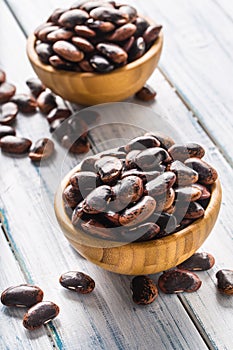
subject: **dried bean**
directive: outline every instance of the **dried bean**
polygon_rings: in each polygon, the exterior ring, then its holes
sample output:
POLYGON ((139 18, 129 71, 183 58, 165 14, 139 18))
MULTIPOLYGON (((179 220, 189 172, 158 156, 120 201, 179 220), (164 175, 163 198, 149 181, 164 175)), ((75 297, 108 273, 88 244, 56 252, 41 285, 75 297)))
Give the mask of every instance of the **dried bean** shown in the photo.
POLYGON ((155 197, 163 194, 167 192, 167 190, 173 186, 176 180, 176 175, 172 172, 168 171, 164 173, 163 173, 153 180, 149 181, 145 186, 146 194, 147 192, 150 196, 155 197))
POLYGON ((60 41, 56 41, 53 45, 53 49, 58 55, 67 60, 73 62, 80 62, 84 57, 84 55, 82 51, 78 50, 78 48, 74 45, 69 42, 62 40, 58 40, 60 41))
POLYGON ((122 41, 126 40, 131 37, 135 33, 136 29, 136 27, 135 25, 131 23, 128 23, 116 29, 112 34, 108 36, 108 40, 111 41, 122 41))
POLYGON ((93 72, 94 70, 94 69, 91 65, 89 61, 84 59, 84 61, 83 59, 80 63, 79 61, 79 67, 80 67, 82 71, 87 72, 93 72))
POLYGON ((201 158, 205 155, 205 151, 203 147, 200 145, 196 143, 187 143, 185 144, 175 144, 170 147, 168 151, 174 160, 178 160, 182 162, 191 157, 194 157, 201 158))
POLYGON ((177 225, 177 221, 175 216, 171 214, 163 212, 161 213, 160 214, 155 212, 152 217, 151 220, 153 219, 156 224, 160 227, 160 232, 157 236, 158 238, 163 237, 170 234, 171 233, 176 229, 177 225))
POLYGON ((174 201, 175 197, 175 192, 172 187, 164 194, 159 196, 156 196, 156 212, 160 212, 165 211, 171 207, 174 201))
POLYGON ((46 89, 45 85, 37 78, 29 78, 31 79, 27 79, 26 84, 29 88, 33 96, 36 98, 46 89))
POLYGON ((115 226, 119 226, 119 213, 109 211, 105 213, 104 213, 103 217, 104 215, 104 217, 107 221, 115 226))
POLYGON ((2 150, 3 151, 8 153, 19 154, 27 153, 30 148, 32 143, 29 139, 21 137, 14 136, 8 135, 10 136, 5 136, 0 139, 0 146, 2 150))
POLYGON ((143 87, 135 94, 136 98, 137 98, 142 101, 147 101, 145 102, 151 101, 155 99, 157 93, 156 92, 153 88, 148 85, 146 85, 143 87))
POLYGON ((227 269, 221 269, 223 270, 219 270, 216 274, 217 282, 217 286, 220 292, 227 295, 232 295, 233 293, 233 270, 227 269))
POLYGON ((7 102, 0 106, 0 124, 4 125, 8 125, 9 124, 13 121, 14 121, 16 117, 18 112, 18 108, 17 104, 16 104, 12 102, 7 102))
POLYGON ((0 84, 4 83, 6 80, 6 76, 5 72, 1 69, 0 70, 0 84))
POLYGON ((119 240, 119 234, 112 229, 107 227, 102 223, 98 221, 95 219, 90 219, 85 222, 84 220, 81 224, 82 229, 87 233, 91 235, 101 239, 112 240, 119 240))
POLYGON ((84 38, 80 37, 73 36, 72 39, 72 43, 76 46, 81 50, 86 53, 94 52, 95 48, 91 43, 91 42, 84 38))
POLYGON ((165 293, 169 294, 185 292, 192 292, 197 291, 200 287, 202 283, 198 276, 192 272, 184 270, 180 270, 176 269, 178 270, 170 270, 165 272, 159 277, 158 284, 159 288, 165 293))
POLYGON ((176 199, 183 202, 196 201, 201 197, 202 193, 202 191, 196 187, 195 188, 195 183, 194 185, 185 187, 180 187, 175 189, 175 193, 176 199))
POLYGON ((111 72, 114 68, 114 66, 104 57, 99 55, 95 55, 90 59, 90 63, 94 70, 101 73, 106 73, 111 72))
POLYGON ((134 42, 131 48, 128 53, 128 56, 129 62, 135 61, 136 60, 143 56, 146 50, 146 45, 144 39, 142 37, 138 37, 134 42))
POLYGON ((112 191, 110 186, 104 185, 96 188, 90 193, 88 195, 85 199, 83 205, 83 209, 85 213, 90 214, 96 214, 107 211, 107 207, 112 198, 112 191))
POLYGON ((59 28, 59 27, 55 30, 53 30, 47 34, 47 38, 46 36, 47 41, 52 42, 56 42, 58 40, 68 40, 72 38, 73 34, 74 33, 70 30, 63 28, 59 28))
POLYGON ((89 152, 90 148, 90 144, 87 138, 86 137, 77 139, 75 142, 71 142, 71 141, 68 135, 64 135, 66 136, 63 136, 62 141, 61 140, 62 145, 68 149, 70 153, 77 154, 81 154, 89 152))
MULTIPOLYGON (((37 34, 37 39, 38 39, 43 42, 51 41, 48 39, 48 37, 49 33, 59 30, 59 26, 55 25, 50 25, 52 26, 47 26, 41 29, 37 34)), ((54 40, 50 40, 52 41, 54 40)))
POLYGON ((52 55, 53 57, 54 52, 52 48, 52 45, 47 43, 41 42, 39 43, 37 43, 35 47, 35 50, 39 58, 42 62, 43 63, 47 64, 49 63, 49 59, 52 55))
POLYGON ((112 22, 118 25, 124 24, 124 23, 128 22, 129 18, 129 15, 118 10, 113 8, 99 7, 94 9, 90 12, 90 17, 94 18, 95 20, 108 21, 112 22))
POLYGON ((9 135, 13 135, 13 137, 16 133, 15 129, 13 127, 6 125, 0 125, 0 139, 4 137, 9 135))
POLYGON ((14 95, 16 91, 16 87, 14 85, 7 82, 4 82, 0 84, 0 103, 4 103, 9 101, 14 95))
POLYGON ((49 58, 49 63, 50 63, 52 67, 65 70, 72 70, 77 72, 81 71, 79 67, 75 63, 69 62, 64 59, 63 59, 57 55, 54 55, 49 58))
POLYGON ((161 31, 162 27, 161 25, 150 25, 145 31, 143 34, 143 38, 146 44, 149 45, 155 41, 156 41, 161 31))
POLYGON ((174 172, 176 175, 176 181, 177 185, 182 186, 187 186, 192 184, 198 181, 198 172, 193 169, 192 169, 181 162, 177 160, 173 162, 172 162, 170 166, 170 171, 174 172))
POLYGON ((53 141, 47 138, 42 138, 37 141, 32 148, 29 153, 29 158, 33 161, 40 161, 47 158, 51 157, 54 152, 54 145, 53 141))
POLYGON ((3 291, 1 295, 1 301, 4 305, 12 307, 12 306, 23 307, 29 307, 37 303, 42 301, 43 297, 43 291, 38 287, 33 285, 25 284, 20 284, 22 285, 14 286, 10 287, 3 291))
POLYGON ((91 29, 96 30, 97 30, 103 33, 107 33, 113 31, 115 29, 115 25, 111 22, 105 21, 94 20, 93 18, 90 18, 86 23, 91 29))
POLYGON ((105 156, 100 159, 96 161, 95 166, 96 170, 100 175, 101 180, 105 183, 111 183, 115 180, 118 179, 121 173, 122 167, 122 163, 118 158, 109 156, 105 156))
POLYGON ((47 114, 53 109, 57 107, 56 98, 54 94, 49 91, 45 90, 38 96, 37 100, 37 104, 39 108, 42 113, 47 114))
POLYGON ((128 169, 137 168, 136 157, 140 152, 139 150, 133 150, 129 152, 126 156, 125 161, 126 169, 128 169))
POLYGON ((149 26, 149 24, 147 20, 141 17, 137 17, 134 23, 136 25, 137 29, 135 33, 134 34, 134 35, 136 38, 142 36, 145 31, 149 26))
POLYGON ((82 217, 84 213, 83 208, 83 201, 82 201, 79 203, 78 204, 73 211, 71 218, 72 223, 75 227, 76 226, 79 224, 80 220, 82 217))
POLYGON ((58 118, 60 119, 55 119, 52 123, 51 121, 50 127, 49 129, 50 133, 55 133, 54 137, 55 136, 60 142, 63 137, 64 137, 64 133, 67 131, 62 129, 64 128, 60 128, 61 125, 65 119, 66 118, 58 118))
POLYGON ((199 253, 195 253, 189 258, 177 266, 177 268, 192 271, 203 271, 208 270, 212 268, 215 262, 215 261, 214 257, 210 254, 205 252, 197 252, 199 253))
POLYGON ((143 151, 142 151, 137 155, 136 156, 135 161, 138 167, 143 170, 146 171, 156 170, 160 165, 162 162, 167 163, 171 161, 171 159, 167 151, 162 148, 158 147, 153 147, 155 148, 149 148, 143 151))
POLYGON ((109 150, 111 151, 105 151, 100 153, 100 156, 101 158, 107 156, 115 157, 119 159, 125 159, 126 153, 122 151, 118 151, 112 150, 113 151, 109 150))
POLYGON ((185 165, 191 168, 197 172, 199 176, 199 181, 201 184, 208 185, 212 184, 217 180, 218 176, 216 169, 215 169, 209 164, 201 159, 197 158, 190 158, 185 161, 185 165))
POLYGON ((79 36, 86 38, 92 38, 96 36, 96 32, 87 26, 85 25, 76 25, 74 28, 75 33, 79 36))
POLYGON ((95 172, 96 171, 95 166, 95 162, 99 159, 100 159, 99 155, 94 155, 96 156, 90 156, 84 159, 81 164, 80 167, 80 171, 91 171, 95 172))
POLYGON ((196 202, 190 202, 190 203, 188 207, 187 211, 184 217, 186 219, 196 219, 201 217, 204 216, 205 212, 204 208, 198 203, 196 202))
POLYGON ((40 31, 45 28, 50 27, 54 25, 54 23, 50 21, 48 21, 46 22, 41 24, 35 28, 34 33, 34 34, 36 37, 37 38, 40 31))
POLYGON ((78 293, 85 294, 91 293, 95 287, 95 283, 93 279, 91 277, 84 273, 76 271, 70 271, 61 275, 59 281, 62 286, 67 289, 72 290, 78 293))
POLYGON ((12 103, 13 101, 16 105, 17 104, 19 111, 20 111, 25 114, 31 113, 35 113, 37 105, 37 102, 35 98, 29 95, 25 94, 16 94, 12 99, 12 103))
POLYGON ((152 136, 156 138, 160 143, 160 147, 161 147, 167 150, 172 146, 175 142, 172 138, 159 132, 153 133, 155 132, 149 132, 144 135, 146 136, 152 136))
POLYGON ((84 4, 88 1, 90 0, 76 0, 72 5, 70 8, 71 9, 78 9, 84 4))
POLYGON ((71 184, 75 189, 80 191, 83 196, 84 197, 85 197, 94 189, 100 185, 100 181, 99 177, 96 173, 88 171, 81 171, 76 173, 71 176, 70 181, 71 184))
POLYGON ((123 5, 119 7, 119 10, 123 13, 127 14, 129 18, 129 21, 133 22, 136 19, 137 15, 137 11, 134 7, 127 5, 123 5))
POLYGON ((144 150, 148 148, 159 147, 160 145, 160 143, 158 139, 152 136, 141 136, 131 140, 128 144, 124 146, 125 152, 127 152, 127 153, 133 150, 144 150))
POLYGON ((124 171, 121 175, 121 179, 123 179, 128 176, 136 176, 141 178, 144 184, 148 183, 147 182, 152 180, 156 178, 160 175, 161 175, 161 171, 156 171, 144 172, 136 169, 132 169, 130 170, 124 171))
POLYGON ((48 19, 47 22, 51 22, 57 24, 58 24, 58 21, 60 17, 66 10, 61 8, 56 8, 58 9, 55 9, 48 19))
POLYGON ((63 120, 68 118, 72 113, 70 109, 66 108, 62 108, 58 107, 59 108, 55 108, 50 111, 46 118, 50 125, 54 120, 62 118, 63 120))
POLYGON ((48 301, 43 301, 31 307, 25 315, 24 314, 23 321, 23 325, 26 329, 31 330, 37 329, 54 318, 59 314, 59 308, 55 303, 48 301))
POLYGON ((128 53, 130 50, 135 41, 135 39, 133 36, 131 37, 124 43, 123 47, 122 47, 124 51, 128 53))
POLYGON ((67 206, 71 208, 75 208, 78 204, 79 203, 83 200, 83 198, 79 190, 77 190, 74 186, 70 185, 68 185, 63 192, 63 200, 67 206))
POLYGON ((80 8, 88 12, 89 12, 98 7, 108 7, 113 8, 113 6, 110 2, 106 1, 100 1, 96 0, 98 1, 88 1, 81 5, 80 8))
POLYGON ((133 295, 132 297, 134 302, 137 304, 145 305, 150 304, 158 297, 158 290, 153 280, 147 276, 142 275, 142 276, 135 276, 131 282, 131 288, 133 295))
POLYGON ((157 236, 160 231, 160 227, 156 224, 151 222, 147 223, 142 224, 135 228, 131 228, 125 235, 126 238, 131 240, 129 241, 131 242, 143 242, 148 241, 153 239, 157 236))
POLYGON ((210 192, 207 188, 207 187, 198 183, 196 183, 191 186, 194 188, 196 188, 201 191, 201 195, 198 199, 202 200, 206 200, 207 199, 211 196, 210 192))
POLYGON ((111 60, 115 63, 122 63, 126 61, 128 56, 126 52, 119 46, 111 43, 104 43, 100 42, 96 47, 98 51, 105 55, 111 60))
POLYGON ((126 208, 121 214, 119 218, 119 221, 122 226, 133 226, 137 225, 141 223, 150 217, 154 211, 156 207, 156 203, 155 199, 149 196, 144 196, 141 200, 131 207, 130 208, 126 208))
POLYGON ((58 23, 63 26, 67 28, 74 28, 75 26, 80 24, 80 25, 84 24, 89 17, 88 13, 85 11, 78 9, 73 9, 71 10, 65 11, 59 18, 58 23))

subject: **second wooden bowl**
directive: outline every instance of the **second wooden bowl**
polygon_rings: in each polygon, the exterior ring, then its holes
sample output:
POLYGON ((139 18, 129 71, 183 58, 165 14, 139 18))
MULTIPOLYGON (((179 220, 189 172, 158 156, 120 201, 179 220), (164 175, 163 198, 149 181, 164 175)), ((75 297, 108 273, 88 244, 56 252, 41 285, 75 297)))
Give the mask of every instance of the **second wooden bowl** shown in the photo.
POLYGON ((62 195, 63 191, 67 185, 72 174, 80 170, 80 165, 78 165, 67 174, 61 183, 56 193, 54 206, 57 219, 64 234, 71 244, 83 257, 102 268, 116 273, 132 275, 152 274, 166 270, 176 266, 188 258, 198 250, 204 242, 210 233, 215 223, 219 212, 221 201, 221 187, 219 179, 212 185, 210 202, 205 212, 205 216, 184 229, 178 232, 166 237, 146 242, 131 243, 119 246, 119 243, 113 241, 110 246, 109 242, 99 239, 87 237, 73 226, 70 219, 67 215, 64 206, 62 195))

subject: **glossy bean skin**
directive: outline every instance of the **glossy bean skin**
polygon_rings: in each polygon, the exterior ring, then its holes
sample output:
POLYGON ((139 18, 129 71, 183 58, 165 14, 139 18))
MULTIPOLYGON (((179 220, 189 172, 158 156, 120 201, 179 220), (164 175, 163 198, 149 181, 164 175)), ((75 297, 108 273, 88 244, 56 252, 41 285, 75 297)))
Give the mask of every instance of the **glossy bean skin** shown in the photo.
POLYGON ((173 186, 176 180, 176 175, 172 172, 165 172, 153 180, 149 181, 145 186, 146 194, 147 192, 150 196, 155 197, 159 195, 161 195, 167 192, 167 190, 173 186))
POLYGON ((204 208, 198 203, 196 202, 190 202, 188 209, 184 217, 186 219, 196 219, 200 218, 204 216, 205 212, 204 208))
POLYGON ((133 150, 144 150, 148 148, 159 147, 160 145, 160 143, 158 139, 157 138, 150 135, 146 136, 140 136, 133 139, 127 144, 124 147, 126 153, 128 153, 133 150))
POLYGON ((54 10, 48 19, 47 22, 51 22, 57 24, 58 24, 58 21, 60 17, 66 10, 62 8, 58 8, 54 10))
POLYGON ((52 109, 46 117, 46 118, 49 123, 50 124, 56 120, 61 118, 63 119, 67 119, 72 114, 71 110, 67 108, 62 108, 59 107, 52 109))
POLYGON ((198 173, 199 177, 199 182, 202 184, 206 185, 210 185, 214 183, 217 180, 218 176, 216 169, 206 162, 201 159, 197 158, 190 158, 185 161, 185 165, 192 168, 193 169, 198 173))
POLYGON ((104 57, 100 55, 95 55, 90 59, 90 63, 93 69, 98 72, 102 73, 106 73, 110 72, 114 69, 114 65, 110 63, 111 62, 104 57))
POLYGON ((37 103, 36 99, 33 97, 29 95, 25 94, 16 94, 12 99, 12 103, 13 101, 16 105, 17 104, 19 111, 20 111, 25 114, 29 113, 33 113, 36 111, 37 103))
POLYGON ((59 308, 55 303, 48 301, 42 301, 31 307, 25 315, 24 314, 23 321, 23 325, 26 329, 30 330, 34 330, 41 327, 43 325, 48 322, 59 314, 59 308))
POLYGON ((0 70, 0 84, 4 83, 6 80, 6 74, 1 68, 0 70))
POLYGON ((134 242, 143 242, 148 241, 153 239, 157 236, 160 231, 160 227, 156 224, 151 222, 146 223, 142 224, 135 228, 133 228, 127 231, 124 235, 127 241, 134 242))
POLYGON ((165 213, 166 212, 158 213, 154 212, 151 218, 149 218, 160 227, 160 231, 156 238, 160 238, 170 234, 175 231, 175 230, 177 226, 177 221, 175 216, 171 214, 165 213))
POLYGON ((146 51, 146 45, 144 39, 141 37, 137 37, 139 38, 136 38, 131 48, 128 53, 129 62, 135 61, 136 60, 143 56, 146 51))
POLYGON ((86 221, 82 221, 81 226, 84 231, 85 232, 92 236, 105 240, 117 240, 117 241, 121 240, 121 237, 119 235, 119 231, 115 231, 118 229, 116 228, 111 228, 107 227, 102 223, 95 219, 90 219, 86 221))
POLYGON ((173 188, 169 188, 167 191, 167 192, 160 196, 157 196, 155 197, 157 205, 156 206, 156 212, 160 212, 165 211, 170 208, 173 204, 175 199, 175 192, 173 188))
POLYGON ((145 136, 152 136, 156 138, 160 143, 160 146, 166 150, 168 150, 171 146, 175 144, 175 142, 171 137, 160 132, 149 132, 145 133, 145 136))
POLYGON ((100 159, 100 156, 98 155, 94 155, 96 156, 90 156, 85 158, 82 162, 80 166, 80 171, 87 171, 96 172, 95 166, 95 162, 99 159, 100 159))
POLYGON ((131 169, 138 168, 136 161, 136 156, 141 152, 138 150, 133 150, 129 152, 126 156, 125 161, 126 169, 131 169))
POLYGON ((127 5, 123 5, 119 7, 119 11, 120 9, 121 13, 123 13, 127 14, 129 18, 129 21, 132 22, 136 19, 137 15, 137 10, 132 6, 127 5))
POLYGON ((91 277, 84 273, 77 271, 70 271, 61 275, 59 279, 60 284, 65 288, 76 292, 82 294, 86 294, 90 293, 94 290, 95 286, 95 282, 94 281, 91 277))
POLYGON ((7 82, 4 82, 0 84, 0 103, 4 103, 9 101, 14 95, 16 91, 16 87, 14 85, 7 82))
POLYGON ((88 13, 82 10, 78 9, 74 9, 66 11, 59 17, 58 23, 63 26, 67 28, 74 28, 76 25, 81 24, 79 25, 84 24, 89 17, 88 13))
POLYGON ((100 159, 96 161, 95 166, 96 171, 99 173, 101 180, 105 183, 111 183, 115 180, 119 178, 122 170, 122 162, 118 158, 109 156, 105 156, 100 159))
POLYGON ((142 36, 145 31, 149 26, 149 24, 147 20, 142 17, 137 17, 134 23, 136 25, 137 29, 134 35, 135 37, 139 37, 142 36))
POLYGON ((157 93, 156 92, 153 88, 148 85, 146 85, 140 89, 135 95, 136 98, 142 101, 148 102, 149 101, 153 101, 155 98, 157 93))
POLYGON ((0 106, 0 124, 3 125, 7 125, 12 123, 15 119, 17 115, 18 111, 18 105, 13 102, 7 102, 0 106))
POLYGON ((158 294, 158 290, 155 284, 152 279, 147 276, 142 275, 142 276, 135 276, 131 282, 131 289, 133 294, 132 296, 134 303, 142 305, 146 305, 151 303, 157 298, 158 294))
POLYGON ((165 272, 159 277, 158 284, 159 287, 164 293, 169 294, 185 292, 189 292, 190 293, 196 291, 200 288, 202 283, 198 276, 192 272, 185 270, 181 270, 175 269, 177 270, 170 270, 165 272))
POLYGON ((176 175, 176 182, 178 186, 186 186, 191 185, 196 182, 198 181, 199 177, 198 172, 193 169, 192 169, 181 162, 177 160, 177 161, 172 162, 170 166, 170 171, 173 171, 176 175))
POLYGON ((135 161, 138 167, 143 170, 146 171, 156 170, 160 165, 162 162, 167 163, 171 161, 171 159, 167 151, 162 148, 158 147, 153 147, 155 148, 148 148, 145 150, 136 155, 135 161))
POLYGON ((216 273, 217 283, 218 290, 222 293, 228 295, 233 295, 233 270, 227 269, 224 269, 220 270, 216 273))
POLYGON ((40 43, 36 43, 35 50, 38 56, 42 63, 47 64, 49 64, 49 58, 54 55, 54 52, 52 48, 52 45, 48 43, 42 42, 38 42, 40 43))
POLYGON ((96 47, 99 52, 104 55, 108 57, 109 59, 115 63, 119 63, 118 64, 126 62, 128 57, 127 53, 119 46, 115 44, 100 42, 96 47))
POLYGON ((32 148, 29 153, 29 158, 33 161, 39 161, 50 158, 54 152, 54 142, 51 140, 47 138, 42 138, 37 141, 32 148))
POLYGON ((137 176, 141 178, 144 184, 145 184, 150 181, 156 178, 160 175, 161 175, 162 171, 157 170, 153 171, 150 171, 146 172, 135 169, 133 169, 129 170, 123 171, 121 175, 121 179, 122 179, 128 176, 137 176))
POLYGON ((84 197, 87 195, 94 189, 100 185, 100 181, 99 177, 96 173, 88 171, 81 171, 76 173, 71 176, 70 181, 71 184, 74 188, 82 193, 84 197))
POLYGON ((91 29, 99 31, 103 33, 107 33, 113 31, 115 29, 115 25, 111 22, 105 21, 95 20, 91 18, 86 23, 91 29))
POLYGON ((0 139, 0 146, 2 150, 3 151, 8 153, 17 154, 23 154, 28 152, 31 146, 32 142, 28 139, 26 138, 9 135, 10 136, 4 136, 4 137, 0 139))
POLYGON ((131 37, 135 33, 136 29, 136 27, 135 25, 131 23, 128 23, 116 29, 112 34, 108 36, 108 40, 111 41, 115 42, 120 42, 126 40, 131 37))
POLYGON ((100 7, 95 9, 94 9, 90 12, 90 16, 96 20, 107 21, 114 22, 112 23, 119 24, 123 24, 129 21, 129 15, 120 11, 120 10, 115 9, 111 8, 100 7))
POLYGON ((94 51, 95 49, 95 48, 91 43, 91 42, 84 38, 76 36, 73 36, 72 39, 72 43, 82 51, 86 53, 90 53, 94 51))
POLYGON ((47 38, 50 33, 55 31, 58 30, 59 30, 59 26, 51 24, 50 26, 45 26, 38 31, 36 36, 38 37, 36 38, 43 42, 49 42, 49 40, 47 38))
POLYGON ((74 209, 71 216, 71 220, 73 225, 76 226, 80 223, 80 220, 84 214, 83 207, 83 205, 84 201, 80 201, 74 209))
POLYGON ((53 50, 59 55, 63 58, 69 61, 74 62, 80 62, 84 57, 84 53, 78 49, 75 45, 71 44, 71 43, 64 40, 58 40, 60 41, 56 41, 53 45, 53 50))
POLYGON ((202 194, 202 191, 197 187, 195 187, 195 184, 191 186, 181 187, 179 187, 175 189, 175 194, 177 200, 187 202, 192 201, 196 201, 201 198, 202 194))
POLYGON ((112 4, 109 2, 103 0, 103 1, 98 0, 96 1, 88 1, 81 5, 80 8, 81 9, 85 10, 85 11, 89 12, 96 8, 101 6, 103 7, 107 7, 114 8, 112 4))
POLYGON ((71 208, 75 208, 78 204, 79 203, 83 200, 83 198, 79 190, 78 190, 73 186, 70 183, 65 189, 63 192, 63 200, 67 206, 71 208))
POLYGON ((90 28, 86 25, 76 25, 74 28, 75 33, 79 36, 85 38, 92 38, 96 36, 96 32, 92 29, 90 28))
POLYGON ((143 34, 143 39, 144 39, 146 44, 149 45, 155 41, 156 41, 161 31, 162 27, 161 25, 150 25, 145 31, 143 34))
POLYGON ((215 261, 214 257, 210 254, 205 252, 198 252, 196 253, 195 253, 189 258, 177 266, 178 269, 183 269, 191 271, 205 271, 210 269, 214 266, 215 262, 215 261))
POLYGON ((149 196, 144 196, 142 199, 133 206, 124 210, 122 214, 120 216, 119 221, 122 226, 134 226, 139 224, 147 219, 151 216, 154 211, 156 207, 156 203, 155 199, 149 196))
POLYGON ((194 157, 201 158, 205 155, 205 151, 203 147, 200 145, 196 143, 193 143, 189 142, 191 143, 181 144, 175 144, 170 147, 168 151, 174 160, 178 160, 182 162, 191 157, 194 157))
POLYGON ((33 96, 36 98, 40 95, 40 93, 44 91, 46 88, 38 78, 30 78, 26 80, 26 84, 29 88, 33 96))
POLYGON ((1 300, 2 304, 3 304, 10 307, 18 306, 16 307, 29 307, 37 303, 42 301, 43 297, 43 291, 38 287, 33 285, 25 284, 20 284, 22 285, 14 286, 10 287, 3 291, 1 295, 1 300))
POLYGON ((6 136, 10 135, 15 136, 16 134, 16 132, 14 128, 10 126, 6 125, 0 125, 0 139, 6 136))
POLYGON ((54 94, 49 91, 44 91, 38 96, 37 100, 37 104, 39 108, 42 113, 47 114, 52 110, 57 107, 56 99, 54 94))
POLYGON ((201 195, 198 199, 202 200, 206 200, 206 199, 210 198, 211 194, 209 190, 208 191, 207 187, 198 183, 196 183, 191 186, 194 187, 201 191, 201 195))
POLYGON ((107 210, 107 207, 112 198, 112 191, 111 187, 106 185, 103 185, 98 187, 88 194, 84 201, 83 205, 83 209, 85 213, 90 214, 96 214, 104 212, 107 210))

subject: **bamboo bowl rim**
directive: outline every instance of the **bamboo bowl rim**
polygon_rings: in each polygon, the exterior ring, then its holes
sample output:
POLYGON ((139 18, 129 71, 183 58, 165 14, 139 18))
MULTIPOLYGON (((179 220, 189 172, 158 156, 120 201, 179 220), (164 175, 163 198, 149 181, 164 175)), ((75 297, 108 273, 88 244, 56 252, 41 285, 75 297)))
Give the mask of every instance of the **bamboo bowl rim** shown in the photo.
MULTIPOLYGON (((211 195, 208 206, 205 210, 204 217, 196 220, 185 228, 181 230, 164 237, 143 242, 131 242, 124 244, 120 244, 120 242, 112 242, 112 246, 107 240, 107 245, 105 240, 94 237, 89 239, 90 246, 91 248, 114 249, 129 247, 133 247, 134 249, 138 249, 156 247, 169 245, 169 243, 176 241, 180 239, 186 239, 192 232, 197 230, 213 220, 213 216, 216 219, 220 208, 222 192, 221 188, 221 184, 219 178, 211 186, 211 195), (93 246, 94 242, 98 244, 97 246, 93 246)), ((62 180, 58 189, 55 195, 54 204, 55 213, 58 221, 68 239, 73 241, 78 232, 85 234, 85 232, 75 228, 65 210, 64 203, 62 196, 63 191, 68 184, 70 178, 75 172, 80 171, 81 162, 72 169, 62 180)), ((87 242, 79 242, 77 243, 88 247, 87 242)))

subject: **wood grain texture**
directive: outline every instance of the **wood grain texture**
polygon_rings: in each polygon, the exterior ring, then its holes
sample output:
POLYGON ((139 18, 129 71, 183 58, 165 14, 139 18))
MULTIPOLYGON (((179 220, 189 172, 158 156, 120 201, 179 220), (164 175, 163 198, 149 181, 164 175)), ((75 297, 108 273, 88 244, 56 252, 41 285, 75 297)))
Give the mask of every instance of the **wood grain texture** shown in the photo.
MULTIPOLYGON (((90 299, 85 299, 70 295, 63 291, 63 296, 67 297, 64 309, 71 313, 70 320, 62 313, 62 322, 58 327, 70 349, 76 349, 70 338, 77 338, 77 334, 81 335, 81 343, 87 347, 102 348, 106 346, 114 348, 127 348, 154 347, 155 338, 160 349, 205 349, 206 347, 177 302, 175 296, 167 296, 161 295, 158 302, 145 309, 134 307, 130 304, 129 278, 122 276, 116 276, 95 267, 78 258, 51 220, 47 218, 48 210, 41 213, 41 210, 34 212, 41 200, 39 187, 41 180, 44 188, 43 203, 47 200, 52 211, 52 203, 53 187, 50 182, 38 177, 38 168, 32 174, 25 160, 19 159, 9 161, 5 156, 3 160, 6 167, 6 175, 1 178, 3 194, 9 191, 9 197, 5 195, 4 200, 5 206, 10 209, 6 213, 7 218, 12 218, 12 233, 14 238, 30 271, 48 289, 48 295, 52 297, 51 289, 55 288, 55 295, 59 294, 57 284, 53 281, 62 269, 78 268, 86 271, 98 281, 97 298, 92 295, 90 299), (27 204, 20 211, 17 218, 14 218, 16 210, 23 205, 19 200, 14 203, 16 195, 22 195, 27 204), (80 314, 80 307, 87 318, 82 319, 83 326, 71 323, 73 319, 77 320, 77 314, 80 314), (19 188, 29 182, 29 174, 33 184, 27 187, 27 193, 19 188), (32 247, 36 247, 36 251, 44 252, 42 257, 37 255, 32 247), (38 191, 34 193, 30 193, 36 184, 38 191), (87 325, 91 324, 91 332, 87 333, 87 325), (67 328, 71 330, 69 338, 67 328), (40 266, 45 262, 47 266, 40 266), (142 340, 142 329, 144 336, 142 340), (55 240, 50 237, 55 236, 55 240)), ((211 349, 227 349, 231 350, 233 346, 232 334, 232 299, 219 295, 216 289, 216 283, 215 274, 218 269, 224 267, 229 268, 233 267, 232 236, 232 204, 233 192, 229 185, 232 181, 232 170, 190 111, 186 109, 182 102, 176 95, 173 88, 168 84, 160 73, 156 72, 149 81, 158 92, 157 102, 145 105, 177 125, 182 127, 184 141, 197 141, 203 144, 207 151, 209 161, 218 169, 223 189, 223 201, 219 220, 203 248, 213 254, 216 259, 216 265, 211 271, 199 274, 203 281, 202 287, 196 294, 180 296, 182 303, 196 324, 198 329, 211 349)), ((29 29, 28 33, 47 16, 47 8, 49 13, 57 6, 66 5, 64 1, 36 2, 10 0, 15 12, 23 26, 29 29), (32 16, 27 16, 27 11, 32 16)), ((108 144, 108 135, 98 132, 91 135, 96 144, 96 150, 108 144)), ((13 69, 6 58, 4 65, 9 68, 10 77, 27 74, 28 69, 13 69)), ((56 161, 53 161, 50 167, 42 167, 45 173, 55 179, 57 175, 56 161)), ((80 160, 67 157, 61 177, 80 160)), ((138 123, 149 131, 156 130, 157 126, 139 118, 138 123)), ((155 18, 157 12, 152 7, 154 2, 143 2, 143 8, 152 13, 155 18)), ((113 136, 119 137, 123 129, 115 126, 113 133, 109 135, 109 140, 113 136)), ((22 129, 31 127, 22 116, 22 129)), ((40 132, 44 131, 35 124, 33 130, 40 132)), ((203 101, 213 107, 213 100, 207 100, 203 101)), ((224 142, 228 142, 228 133, 224 138, 224 142)), ((176 47, 171 53, 171 57, 177 51, 176 47)), ((135 123, 135 119, 131 118, 128 122, 135 123)), ((9 51, 6 50, 4 54, 7 58, 9 51)), ((22 48, 17 51, 20 56, 22 48)), ((22 61, 22 68, 26 62, 22 61)), ((197 112, 200 106, 196 106, 197 112)), ((135 100, 128 100, 135 103, 135 100)))

